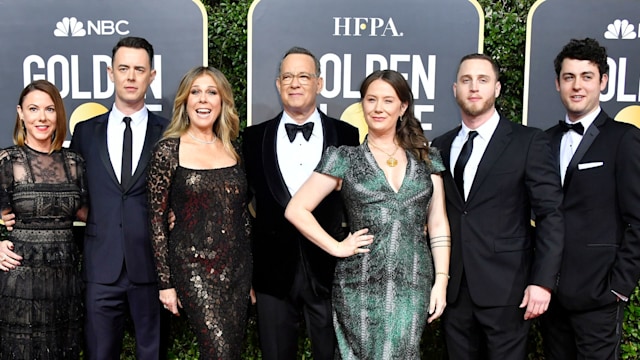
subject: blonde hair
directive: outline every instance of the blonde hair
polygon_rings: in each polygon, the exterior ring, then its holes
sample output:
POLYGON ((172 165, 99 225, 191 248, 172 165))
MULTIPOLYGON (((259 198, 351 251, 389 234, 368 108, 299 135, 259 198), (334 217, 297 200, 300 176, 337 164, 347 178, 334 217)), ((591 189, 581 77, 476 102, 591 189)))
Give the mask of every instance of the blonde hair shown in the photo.
POLYGON ((225 76, 218 69, 211 67, 198 66, 189 70, 184 76, 180 82, 174 102, 172 119, 168 127, 163 135, 163 139, 172 138, 178 138, 186 132, 189 126, 190 121, 187 112, 186 107, 191 88, 196 79, 203 75, 208 75, 213 79, 217 86, 218 92, 222 102, 221 112, 218 119, 214 123, 212 131, 221 141, 226 151, 233 155, 238 162, 241 159, 235 150, 232 143, 238 137, 240 128, 239 119, 234 103, 232 89, 230 84, 225 76))
MULTIPOLYGON (((46 80, 37 80, 32 82, 23 89, 18 100, 18 104, 24 111, 23 102, 26 96, 33 91, 41 91, 49 95, 53 102, 56 113, 56 129, 52 135, 50 153, 57 150, 60 150, 66 137, 67 129, 66 113, 63 101, 58 89, 53 84, 46 80)), ((19 113, 17 113, 13 133, 13 139, 15 145, 24 146, 27 134, 23 121, 19 113)))

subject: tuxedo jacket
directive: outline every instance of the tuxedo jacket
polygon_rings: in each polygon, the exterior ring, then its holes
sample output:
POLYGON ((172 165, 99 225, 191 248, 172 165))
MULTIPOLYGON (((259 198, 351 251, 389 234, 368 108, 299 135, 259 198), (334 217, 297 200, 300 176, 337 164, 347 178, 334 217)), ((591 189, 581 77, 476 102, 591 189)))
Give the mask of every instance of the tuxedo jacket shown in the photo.
MULTIPOLYGON (((628 297, 636 286, 640 275, 640 130, 631 125, 614 121, 602 110, 584 135, 567 169, 563 187, 564 193, 563 207, 566 232, 563 258, 559 279, 557 298, 565 308, 572 310, 584 310, 601 306, 617 300, 611 289, 628 297)), ((559 171, 560 145, 563 133, 559 125, 548 129, 556 161, 556 171, 559 171)))
POLYGON ((86 281, 94 283, 107 284, 113 283, 118 279, 124 262, 129 280, 134 283, 152 283, 157 281, 157 276, 150 238, 147 204, 146 176, 148 163, 154 146, 161 136, 168 123, 166 119, 155 115, 149 111, 147 128, 143 148, 138 165, 127 188, 122 188, 113 169, 107 147, 107 126, 109 112, 77 124, 70 147, 82 155, 86 163, 86 180, 89 197, 89 211, 85 231, 83 257, 83 275, 86 281))
MULTIPOLYGON (((453 303, 457 300, 463 275, 466 279, 471 297, 476 305, 489 307, 519 305, 526 287, 532 284, 554 289, 561 261, 564 231, 563 219, 561 211, 562 191, 548 139, 543 131, 513 123, 501 117, 481 159, 466 202, 458 190, 450 171, 442 172, 452 239, 450 277, 447 294, 448 302, 453 303), (537 219, 535 231, 531 224, 532 211, 537 219)), ((432 145, 440 150, 446 167, 451 170, 450 158, 451 144, 461 128, 457 128, 435 139, 432 145)))
MULTIPOLYGON (((285 219, 284 213, 291 196, 282 175, 286 169, 281 169, 278 162, 276 147, 277 130, 282 116, 282 112, 273 119, 245 129, 243 137, 243 151, 247 176, 250 189, 253 193, 256 217, 253 224, 252 233, 253 259, 254 263, 253 286, 256 291, 283 298, 289 293, 296 273, 301 263, 307 276, 314 293, 325 298, 330 296, 336 259, 302 236, 296 228, 285 219)), ((339 192, 334 191, 322 201, 313 213, 323 228, 336 239, 342 240, 346 235, 347 230, 343 227, 344 215, 344 208, 339 192)), ((354 146, 359 144, 358 130, 345 122, 330 118, 320 112, 324 135, 323 144, 323 151, 329 146, 349 145, 354 146)))

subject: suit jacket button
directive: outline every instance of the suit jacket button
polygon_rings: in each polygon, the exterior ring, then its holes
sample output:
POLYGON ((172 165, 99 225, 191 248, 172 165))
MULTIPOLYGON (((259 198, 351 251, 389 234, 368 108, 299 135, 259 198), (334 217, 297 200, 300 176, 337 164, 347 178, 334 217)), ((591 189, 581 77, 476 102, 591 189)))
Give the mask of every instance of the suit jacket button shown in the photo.
POLYGON ((466 215, 469 213, 466 211, 465 211, 461 214, 466 215))

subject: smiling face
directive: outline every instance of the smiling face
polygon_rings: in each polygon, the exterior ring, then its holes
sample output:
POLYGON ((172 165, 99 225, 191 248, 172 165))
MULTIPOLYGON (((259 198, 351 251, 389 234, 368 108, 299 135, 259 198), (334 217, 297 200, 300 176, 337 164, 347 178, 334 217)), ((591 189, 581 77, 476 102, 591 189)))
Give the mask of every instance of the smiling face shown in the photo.
POLYGON ((489 61, 482 59, 468 59, 461 63, 458 71, 456 83, 453 86, 454 95, 461 111, 463 121, 477 124, 471 128, 476 128, 487 120, 493 115, 495 101, 500 93, 500 85, 492 65, 489 61))
POLYGON ((407 107, 407 103, 403 103, 399 98, 394 88, 385 80, 379 79, 373 81, 368 87, 363 97, 362 102, 363 111, 365 115, 365 119, 370 132, 379 133, 395 132, 396 124, 399 117, 403 115, 407 107))
POLYGON ((48 152, 51 146, 52 138, 57 126, 57 116, 54 102, 49 94, 43 91, 35 90, 28 93, 24 98, 21 104, 17 106, 17 111, 19 116, 23 121, 26 131, 25 143, 31 147, 39 151, 48 152))
POLYGON ((187 113, 191 126, 195 127, 204 132, 208 132, 220 115, 222 108, 222 102, 217 85, 212 77, 206 74, 204 74, 195 79, 190 90, 186 105, 187 113))
POLYGON ((145 95, 157 72, 151 68, 151 60, 146 50, 140 48, 120 47, 116 52, 112 62, 112 66, 108 68, 109 79, 115 84, 115 103, 118 109, 126 114, 130 114, 139 110, 144 106, 144 101, 145 95))
POLYGON ((568 118, 573 122, 577 121, 593 111, 599 106, 599 99, 600 93, 605 89, 608 79, 608 74, 603 74, 601 78, 598 66, 594 63, 588 60, 581 60, 566 58, 562 62, 561 70, 556 81, 556 87, 560 94, 561 100, 567 111, 568 118))
POLYGON ((294 120, 304 122, 315 111, 316 105, 316 97, 320 92, 322 88, 323 82, 322 78, 316 76, 317 69, 315 67, 315 63, 312 57, 308 55, 294 53, 287 56, 283 59, 280 70, 280 75, 276 81, 276 86, 279 92, 284 109, 294 120), (284 75, 291 76, 291 82, 281 80, 284 75), (302 84, 300 80, 301 76, 309 77, 306 83, 302 84))

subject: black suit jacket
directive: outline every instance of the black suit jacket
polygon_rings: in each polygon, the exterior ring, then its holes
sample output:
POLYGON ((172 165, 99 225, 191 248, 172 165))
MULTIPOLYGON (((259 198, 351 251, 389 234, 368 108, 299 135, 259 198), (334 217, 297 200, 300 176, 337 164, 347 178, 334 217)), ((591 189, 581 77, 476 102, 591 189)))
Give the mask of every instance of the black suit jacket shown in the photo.
MULTIPOLYGON (((564 307, 573 310, 583 310, 601 306, 617 300, 612 290, 629 297, 640 277, 640 130, 631 125, 614 121, 602 110, 590 127, 586 131, 568 167, 563 187, 564 191, 563 207, 566 227, 565 246, 558 287, 558 298, 564 307)), ((559 125, 548 129, 557 164, 559 163, 560 145, 563 133, 559 125)), ((559 173, 559 164, 556 169, 559 173)))
POLYGON ((135 172, 129 186, 123 190, 116 176, 110 161, 107 145, 107 126, 109 112, 77 124, 70 147, 82 155, 86 163, 86 179, 90 204, 84 239, 83 275, 86 281, 94 283, 109 284, 117 281, 125 262, 129 279, 133 283, 152 283, 158 281, 150 239, 147 205, 146 177, 147 167, 154 145, 159 139, 169 121, 149 112, 147 128, 143 150, 135 172))
MULTIPOLYGON (((503 306, 520 304, 526 285, 533 284, 552 289, 555 285, 561 259, 564 230, 561 209, 562 193, 559 176, 555 170, 553 159, 547 136, 540 130, 512 123, 505 118, 501 118, 481 160, 466 203, 458 191, 450 171, 442 172, 452 239, 450 274, 447 297, 450 303, 455 302, 458 296, 463 274, 466 278, 472 299, 478 306, 503 306), (537 227, 535 232, 530 222, 532 210, 535 215, 537 227)), ((432 145, 440 150, 446 167, 451 169, 450 158, 451 144, 459 131, 459 127, 433 140, 432 145)))
MULTIPOLYGON (((247 176, 250 188, 255 198, 255 208, 256 216, 252 230, 253 260, 254 261, 253 286, 256 291, 283 298, 288 294, 300 262, 304 266, 311 285, 316 294, 325 297, 330 296, 335 264, 335 259, 301 235, 295 227, 284 218, 284 211, 291 197, 283 178, 278 162, 276 148, 276 136, 282 113, 272 120, 245 129, 243 137, 243 151, 247 176)), ((334 191, 321 202, 314 212, 315 217, 326 231, 337 239, 343 239, 346 235, 346 230, 342 225, 344 218, 343 204, 338 192, 334 191)), ((350 145, 355 147, 359 142, 358 130, 353 126, 320 113, 324 134, 323 150, 330 146, 350 145)))

